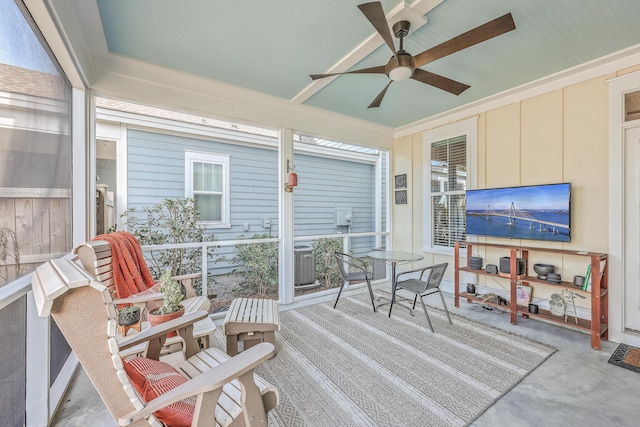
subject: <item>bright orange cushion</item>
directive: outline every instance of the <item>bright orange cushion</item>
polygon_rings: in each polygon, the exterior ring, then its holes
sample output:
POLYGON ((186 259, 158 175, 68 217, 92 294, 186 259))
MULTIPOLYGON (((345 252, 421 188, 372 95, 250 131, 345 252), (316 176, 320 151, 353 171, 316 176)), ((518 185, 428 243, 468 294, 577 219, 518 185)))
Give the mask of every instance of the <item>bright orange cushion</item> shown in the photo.
MULTIPOLYGON (((131 382, 141 395, 146 402, 147 402, 161 395, 188 381, 171 366, 165 363, 151 359, 141 357, 137 357, 128 360, 124 360, 124 366, 131 382)), ((155 416, 169 427, 190 427, 192 422, 196 398, 194 396, 172 404, 154 413, 155 416)))

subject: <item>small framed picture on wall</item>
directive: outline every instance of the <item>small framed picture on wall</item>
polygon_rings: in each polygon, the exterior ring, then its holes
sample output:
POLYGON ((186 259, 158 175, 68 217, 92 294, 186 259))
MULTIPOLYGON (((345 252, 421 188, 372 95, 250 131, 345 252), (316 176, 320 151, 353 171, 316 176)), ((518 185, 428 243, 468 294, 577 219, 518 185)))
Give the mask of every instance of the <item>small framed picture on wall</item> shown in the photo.
POLYGON ((402 174, 400 175, 395 175, 395 189, 403 189, 407 188, 407 178, 406 174, 402 174))
POLYGON ((407 190, 397 190, 399 191, 395 191, 395 204, 407 204, 407 190))

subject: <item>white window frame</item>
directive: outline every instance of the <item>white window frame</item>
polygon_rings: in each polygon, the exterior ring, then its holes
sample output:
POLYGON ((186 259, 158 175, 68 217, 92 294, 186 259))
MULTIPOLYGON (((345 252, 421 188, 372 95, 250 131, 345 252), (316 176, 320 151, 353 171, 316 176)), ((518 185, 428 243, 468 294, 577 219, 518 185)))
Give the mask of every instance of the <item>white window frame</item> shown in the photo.
POLYGON ((208 228, 231 228, 230 215, 230 181, 229 177, 230 173, 230 156, 228 155, 189 151, 185 151, 185 197, 190 198, 194 198, 193 185, 193 166, 194 162, 215 164, 222 165, 223 169, 223 187, 221 221, 202 221, 201 223, 208 228))
POLYGON ((478 117, 474 117, 435 129, 427 131, 423 133, 423 210, 424 214, 423 243, 422 251, 429 253, 438 253, 448 255, 453 255, 454 247, 435 246, 432 244, 433 218, 431 183, 431 152, 432 144, 446 140, 462 136, 466 136, 467 184, 467 189, 472 189, 476 188, 477 142, 477 125, 478 117))

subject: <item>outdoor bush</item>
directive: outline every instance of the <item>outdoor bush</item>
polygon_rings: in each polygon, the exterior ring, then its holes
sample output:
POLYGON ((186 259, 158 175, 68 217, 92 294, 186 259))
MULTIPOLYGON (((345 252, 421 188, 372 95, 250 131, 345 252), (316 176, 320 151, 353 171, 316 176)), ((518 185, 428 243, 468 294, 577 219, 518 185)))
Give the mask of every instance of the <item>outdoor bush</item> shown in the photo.
MULTIPOLYGON (((278 279, 278 244, 275 242, 264 242, 262 243, 240 244, 236 246, 236 253, 231 262, 240 266, 233 270, 233 274, 243 278, 243 284, 236 292, 246 295, 256 295, 260 297, 264 297, 277 291, 278 279)), ((265 239, 273 237, 269 234, 256 234, 250 239, 265 239)), ((239 238, 243 238, 242 234, 239 238)))
POLYGON ((335 251, 343 252, 343 243, 341 238, 321 238, 313 242, 312 249, 316 266, 316 274, 318 279, 325 287, 330 288, 337 287, 342 284, 342 279, 338 265, 333 255, 335 251))
MULTIPOLYGON (((128 209, 124 214, 129 232, 134 234, 142 245, 154 245, 192 243, 218 240, 214 235, 205 233, 205 227, 199 223, 200 215, 192 198, 167 199, 160 203, 144 207, 141 214, 133 208, 128 209)), ((149 267, 156 281, 168 267, 172 276, 200 272, 202 248, 178 248, 164 250, 150 251, 149 260, 149 267)), ((194 283, 194 287, 199 293, 201 286, 201 282, 198 278, 194 283)), ((211 246, 207 253, 209 257, 213 256, 214 250, 211 246)))
POLYGON ((16 234, 13 230, 6 228, 1 228, 0 233, 0 286, 6 284, 10 274, 7 262, 9 259, 9 255, 13 256, 15 276, 19 278, 20 272, 20 250, 16 236, 16 234))

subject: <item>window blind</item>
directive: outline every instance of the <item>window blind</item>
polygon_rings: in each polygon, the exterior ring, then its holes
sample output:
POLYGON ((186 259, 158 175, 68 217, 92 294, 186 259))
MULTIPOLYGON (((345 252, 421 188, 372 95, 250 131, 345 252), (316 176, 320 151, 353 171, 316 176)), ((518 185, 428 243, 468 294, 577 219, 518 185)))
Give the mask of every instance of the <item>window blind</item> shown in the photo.
POLYGON ((452 247, 456 241, 465 240, 465 195, 467 179, 466 136, 461 136, 433 143, 431 147, 431 180, 432 246, 439 246, 452 247))

